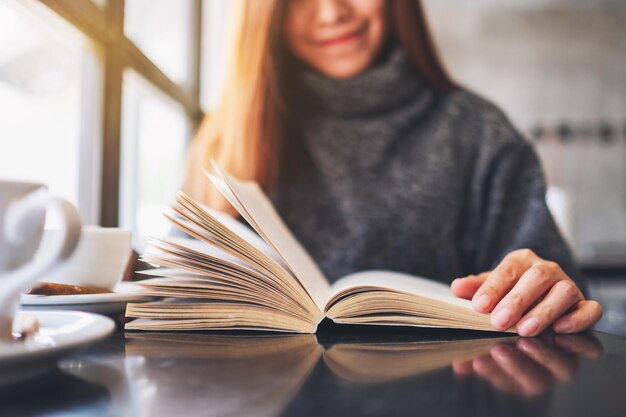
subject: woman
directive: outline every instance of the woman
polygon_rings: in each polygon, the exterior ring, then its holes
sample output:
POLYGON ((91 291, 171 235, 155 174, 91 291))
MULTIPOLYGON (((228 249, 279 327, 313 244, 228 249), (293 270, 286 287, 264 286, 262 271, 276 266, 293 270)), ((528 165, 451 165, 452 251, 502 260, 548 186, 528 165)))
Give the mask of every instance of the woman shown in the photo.
POLYGON ((222 167, 238 177, 258 181, 270 195, 279 213, 329 278, 366 269, 391 269, 450 282, 455 295, 472 300, 477 311, 490 314, 491 324, 501 331, 514 325, 521 336, 534 336, 551 326, 557 334, 579 332, 591 327, 603 314, 599 303, 584 299, 583 286, 569 252, 544 203, 545 185, 537 156, 496 107, 453 84, 438 59, 421 6, 416 0, 260 0, 240 1, 234 26, 232 54, 224 96, 215 114, 204 122, 190 151, 185 191, 217 209, 229 209, 202 176, 200 167, 214 157, 222 167))

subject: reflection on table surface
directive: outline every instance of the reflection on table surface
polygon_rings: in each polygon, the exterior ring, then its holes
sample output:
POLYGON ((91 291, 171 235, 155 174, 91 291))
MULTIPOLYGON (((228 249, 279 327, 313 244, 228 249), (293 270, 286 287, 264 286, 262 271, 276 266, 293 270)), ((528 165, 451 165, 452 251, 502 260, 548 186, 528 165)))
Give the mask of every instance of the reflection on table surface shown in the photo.
POLYGON ((31 382, 0 391, 0 415, 21 416, 25 415, 112 416, 164 416, 179 415, 212 416, 252 415, 257 416, 303 415, 436 415, 449 416, 472 415, 625 415, 626 401, 621 391, 626 384, 626 339, 597 333, 562 336, 550 334, 538 338, 496 337, 490 334, 422 329, 396 332, 331 332, 319 335, 168 333, 120 333, 59 363, 59 370, 31 382))

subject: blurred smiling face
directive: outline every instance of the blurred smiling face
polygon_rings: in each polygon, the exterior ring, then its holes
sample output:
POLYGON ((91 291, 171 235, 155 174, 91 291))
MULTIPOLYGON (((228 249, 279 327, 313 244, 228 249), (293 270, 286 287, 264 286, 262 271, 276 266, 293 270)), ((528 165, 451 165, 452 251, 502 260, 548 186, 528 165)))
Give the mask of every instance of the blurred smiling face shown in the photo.
POLYGON ((375 58, 385 39, 387 32, 387 9, 385 0, 288 0, 283 30, 286 43, 292 53, 302 61, 327 76, 340 79, 352 77, 366 69, 375 58))

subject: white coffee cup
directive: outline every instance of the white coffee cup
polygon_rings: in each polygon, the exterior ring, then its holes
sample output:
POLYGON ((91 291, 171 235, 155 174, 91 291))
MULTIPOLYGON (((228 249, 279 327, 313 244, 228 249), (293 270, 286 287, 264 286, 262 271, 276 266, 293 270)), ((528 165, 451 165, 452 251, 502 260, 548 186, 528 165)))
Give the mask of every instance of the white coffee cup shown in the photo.
MULTIPOLYGON (((40 281, 82 286, 111 290, 121 281, 131 255, 131 231, 117 228, 104 228, 92 226, 84 226, 82 230, 81 239, 76 250, 68 260, 58 268, 39 277, 40 281)), ((50 240, 57 239, 62 230, 45 230, 43 238, 44 243, 50 240)))
POLYGON ((0 181, 0 341, 12 340, 12 324, 21 294, 29 285, 45 272, 51 271, 72 254, 79 240, 81 225, 79 215, 75 207, 65 200, 50 196, 44 185, 35 183, 8 181, 0 181), (45 219, 45 214, 48 209, 57 211, 64 226, 57 238, 40 245, 45 219))

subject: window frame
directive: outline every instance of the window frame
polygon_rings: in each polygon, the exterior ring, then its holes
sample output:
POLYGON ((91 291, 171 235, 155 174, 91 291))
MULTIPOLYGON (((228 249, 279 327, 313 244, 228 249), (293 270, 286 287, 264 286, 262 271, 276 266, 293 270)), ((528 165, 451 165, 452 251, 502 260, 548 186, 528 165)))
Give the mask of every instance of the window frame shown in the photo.
MULTIPOLYGON (((131 68, 153 85, 182 106, 195 131, 203 116, 200 100, 201 79, 202 19, 202 0, 192 0, 192 19, 189 30, 191 42, 189 85, 185 87, 174 82, 154 63, 124 34, 124 20, 125 0, 108 0, 104 9, 89 0, 38 0, 43 4, 83 33, 95 44, 100 56, 102 68, 102 96, 97 125, 101 127, 101 141, 93 146, 99 147, 100 164, 99 225, 106 227, 118 227, 120 220, 120 197, 122 98, 123 72, 127 68, 131 68)), ((84 186, 95 184, 92 179, 84 186)))

